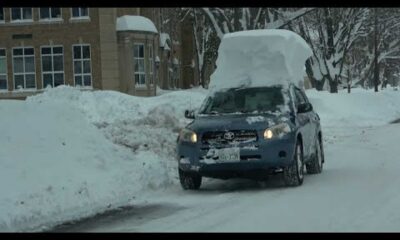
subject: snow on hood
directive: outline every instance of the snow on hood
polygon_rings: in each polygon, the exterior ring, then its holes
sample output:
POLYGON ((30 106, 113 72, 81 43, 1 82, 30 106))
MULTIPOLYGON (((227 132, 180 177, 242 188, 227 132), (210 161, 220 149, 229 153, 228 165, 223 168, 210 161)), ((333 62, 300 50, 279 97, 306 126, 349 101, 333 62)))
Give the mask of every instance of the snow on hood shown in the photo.
POLYGON ((255 129, 260 130, 285 122, 289 122, 289 117, 287 113, 281 114, 276 114, 272 113, 249 114, 237 113, 217 115, 197 115, 197 118, 188 125, 187 127, 197 132, 204 132, 213 129, 213 131, 222 131, 234 129, 249 130, 253 130, 255 129))
POLYGON ((214 90, 227 88, 248 86, 246 87, 281 85, 287 85, 292 82, 297 85, 299 81, 302 81, 305 74, 305 61, 312 55, 312 51, 304 39, 294 32, 286 30, 281 30, 270 29, 266 30, 256 30, 236 32, 224 35, 218 51, 217 68, 211 77, 210 88, 214 90))
POLYGON ((126 16, 118 17, 117 19, 116 30, 119 31, 142 31, 147 32, 158 33, 158 32, 153 22, 149 19, 145 17, 141 16, 134 16, 124 15, 126 16))

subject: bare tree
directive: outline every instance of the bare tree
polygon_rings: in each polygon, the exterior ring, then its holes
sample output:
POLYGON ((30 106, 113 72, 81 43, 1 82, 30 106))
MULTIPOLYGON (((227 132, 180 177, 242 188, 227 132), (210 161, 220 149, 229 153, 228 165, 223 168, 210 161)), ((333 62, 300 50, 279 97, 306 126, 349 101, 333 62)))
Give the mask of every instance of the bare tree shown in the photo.
POLYGON ((313 8, 292 9, 288 9, 279 8, 275 9, 271 8, 182 8, 181 11, 182 20, 190 17, 192 22, 193 28, 196 51, 196 57, 198 65, 198 73, 200 78, 200 82, 204 85, 206 80, 205 71, 206 67, 215 64, 216 56, 218 45, 224 34, 237 31, 246 30, 270 28, 283 28, 295 20, 314 10, 313 8), (215 39, 216 36, 219 40, 215 39))
POLYGON ((338 92, 338 88, 344 73, 344 66, 346 57, 356 41, 363 32, 362 25, 368 13, 368 9, 335 9, 326 8, 320 9, 312 14, 306 19, 301 20, 298 25, 300 34, 306 39, 313 51, 313 57, 312 66, 308 65, 309 71, 313 73, 312 78, 317 78, 317 80, 328 81, 330 92, 334 93, 338 92))

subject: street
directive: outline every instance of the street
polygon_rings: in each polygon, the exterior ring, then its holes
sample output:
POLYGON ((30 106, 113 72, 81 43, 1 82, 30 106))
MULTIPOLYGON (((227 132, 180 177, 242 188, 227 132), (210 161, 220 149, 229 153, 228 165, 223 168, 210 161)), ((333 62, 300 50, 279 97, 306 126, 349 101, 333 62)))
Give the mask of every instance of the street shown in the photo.
POLYGON ((306 175, 303 185, 295 188, 287 188, 283 186, 279 175, 273 177, 266 183, 237 179, 227 181, 207 179, 199 191, 183 191, 179 186, 175 186, 170 190, 162 193, 142 206, 133 207, 90 218, 74 224, 59 227, 54 231, 115 232, 222 232, 229 231, 286 232, 319 231, 323 232, 340 231, 398 231, 400 222, 400 208, 397 207, 400 200, 400 192, 398 188, 400 181, 398 155, 400 151, 393 132, 399 132, 397 123, 388 126, 369 128, 328 128, 325 132, 325 152, 326 160, 323 173, 318 175, 306 175), (394 139, 384 144, 379 140, 384 138, 394 139))

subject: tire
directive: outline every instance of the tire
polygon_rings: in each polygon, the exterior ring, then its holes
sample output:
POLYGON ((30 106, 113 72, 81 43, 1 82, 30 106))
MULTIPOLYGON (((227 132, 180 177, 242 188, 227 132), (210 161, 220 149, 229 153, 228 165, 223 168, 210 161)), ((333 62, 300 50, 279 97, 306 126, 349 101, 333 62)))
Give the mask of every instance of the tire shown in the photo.
POLYGON ((179 177, 181 185, 184 190, 196 190, 200 188, 202 180, 202 177, 199 175, 195 173, 182 171, 183 170, 179 169, 179 177))
POLYGON ((304 177, 304 160, 302 146, 301 142, 297 142, 296 145, 294 157, 293 162, 290 166, 285 167, 283 171, 283 175, 284 181, 286 186, 298 186, 302 185, 304 177))
POLYGON ((310 162, 306 164, 306 169, 308 174, 318 174, 322 172, 323 168, 324 157, 323 152, 323 148, 321 142, 320 137, 317 137, 316 147, 315 152, 316 150, 316 154, 310 162))

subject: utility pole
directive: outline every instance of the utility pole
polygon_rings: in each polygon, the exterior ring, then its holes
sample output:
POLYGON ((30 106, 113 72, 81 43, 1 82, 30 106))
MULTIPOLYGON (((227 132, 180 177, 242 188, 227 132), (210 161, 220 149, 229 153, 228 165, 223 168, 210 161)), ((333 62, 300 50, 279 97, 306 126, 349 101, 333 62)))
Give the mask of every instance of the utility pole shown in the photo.
POLYGON ((375 92, 378 92, 379 78, 379 71, 378 54, 378 30, 377 32, 378 24, 377 14, 377 10, 375 7, 374 12, 374 56, 374 84, 375 92))

